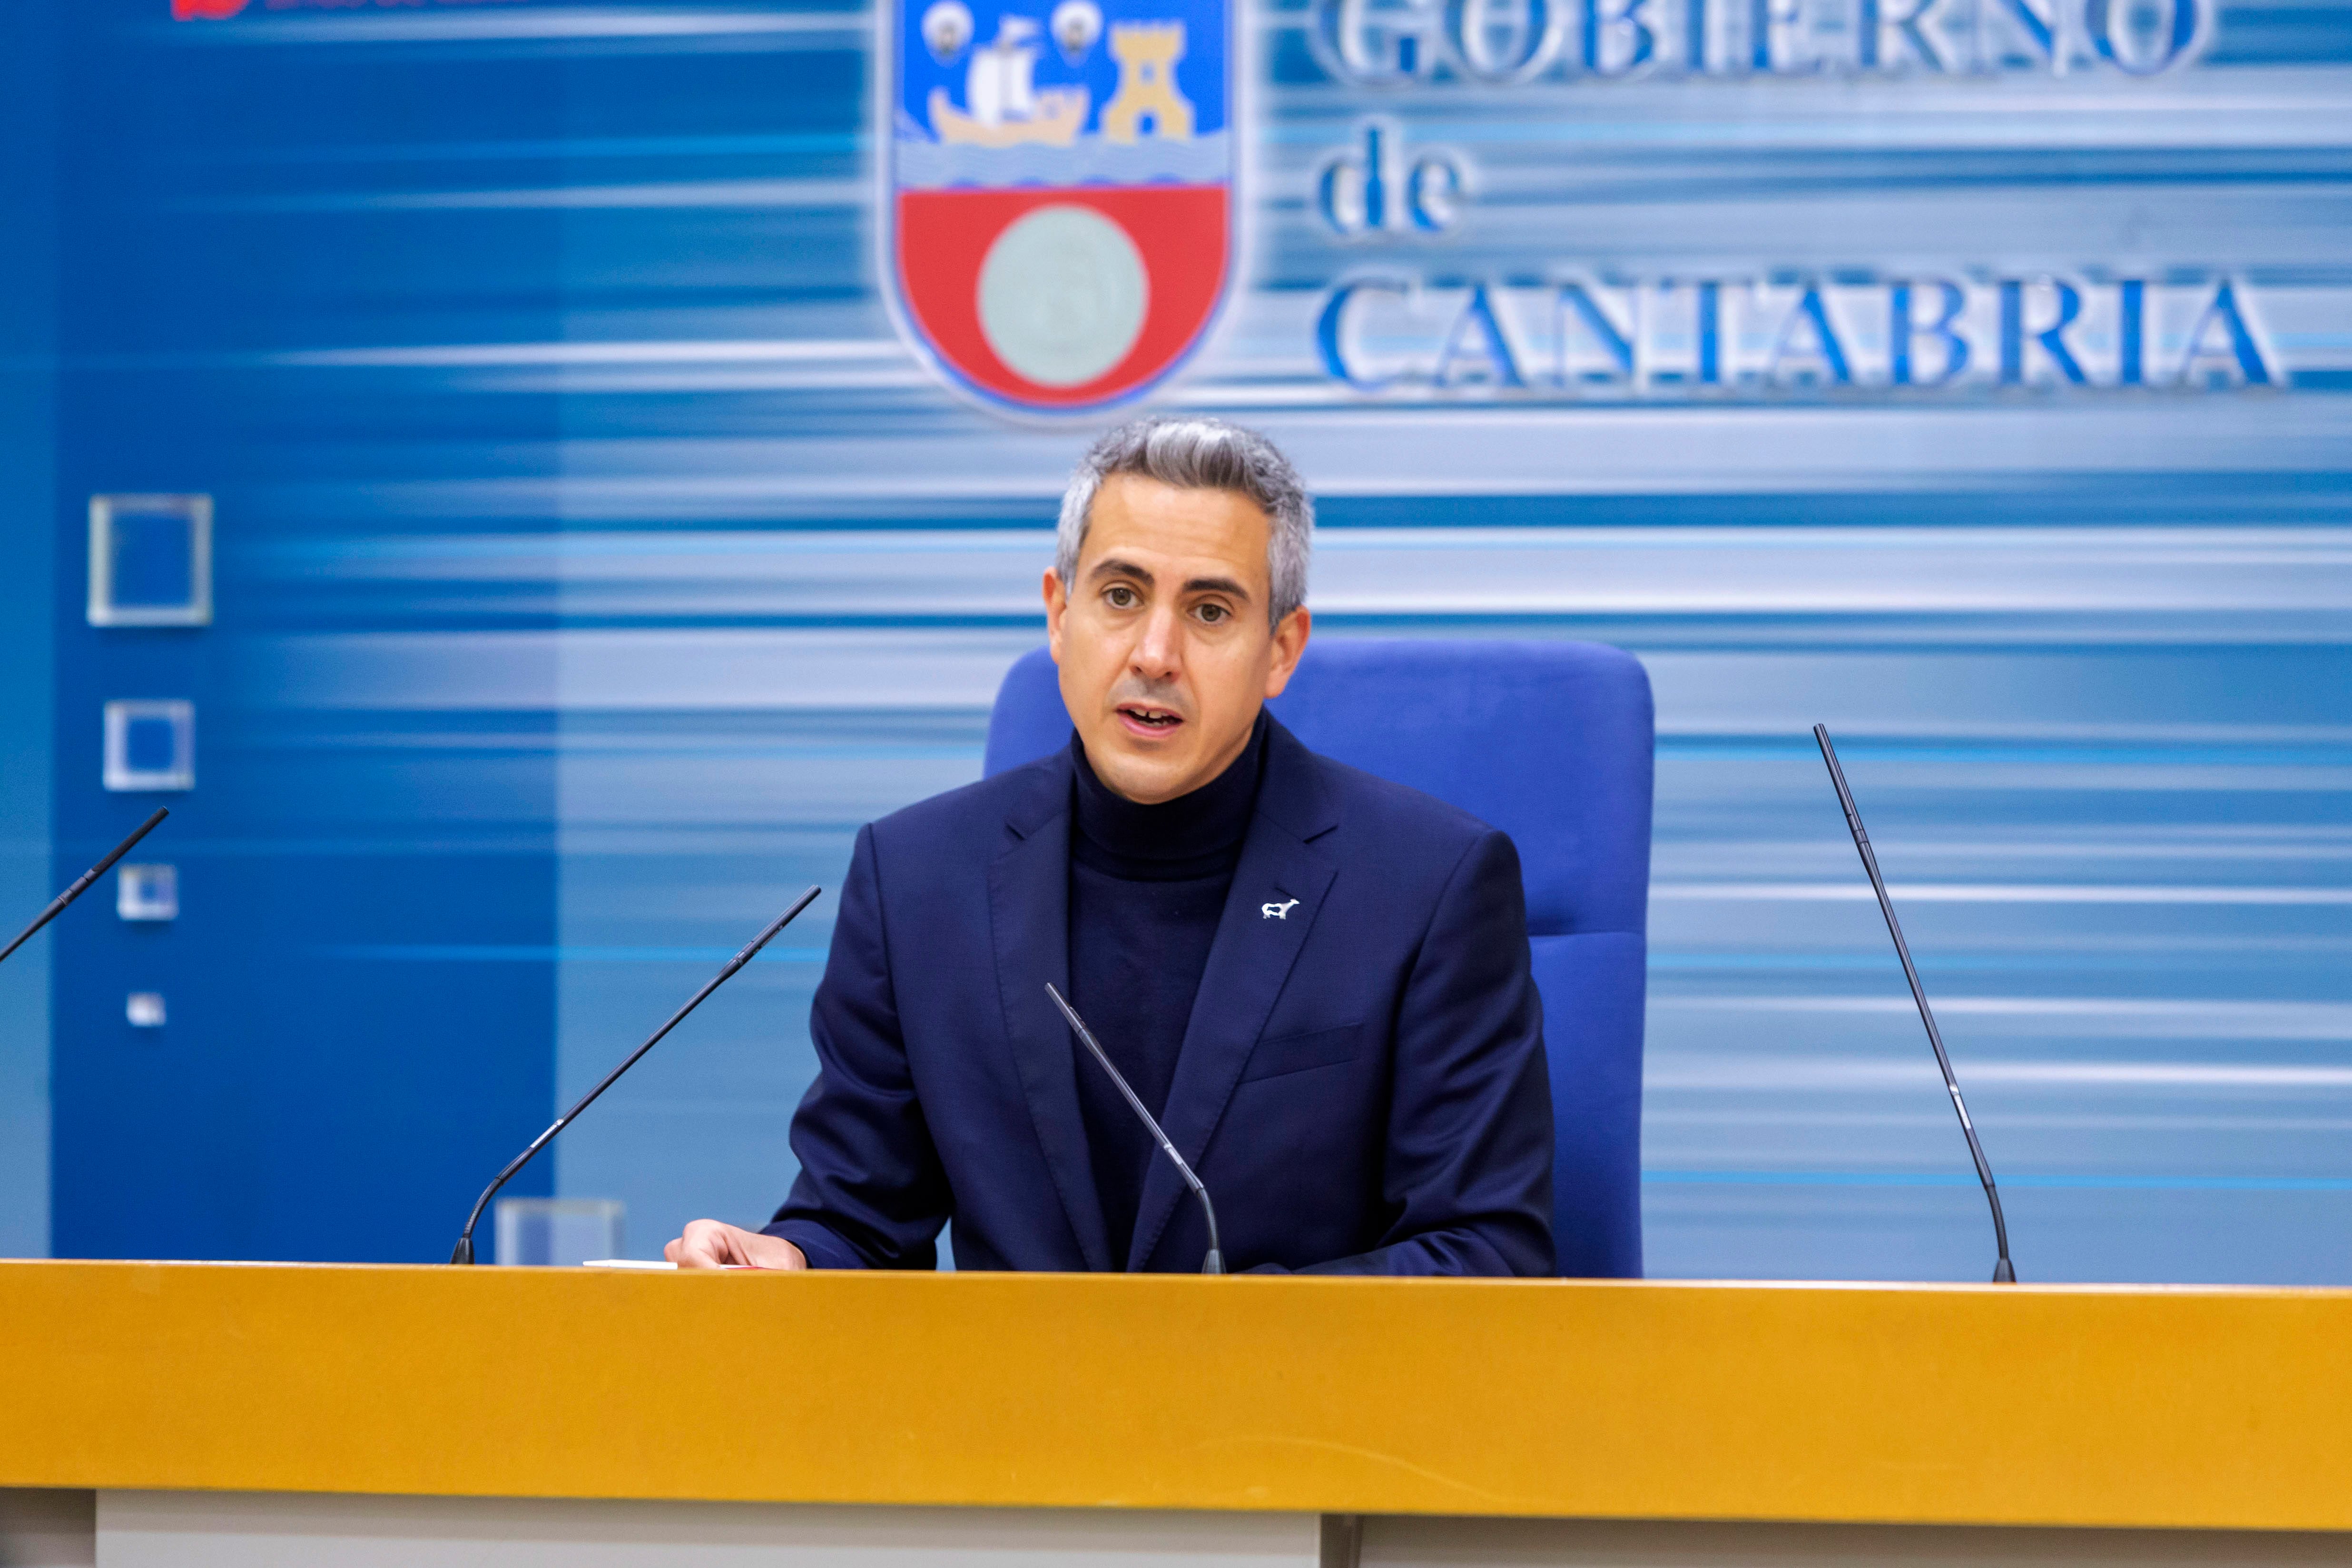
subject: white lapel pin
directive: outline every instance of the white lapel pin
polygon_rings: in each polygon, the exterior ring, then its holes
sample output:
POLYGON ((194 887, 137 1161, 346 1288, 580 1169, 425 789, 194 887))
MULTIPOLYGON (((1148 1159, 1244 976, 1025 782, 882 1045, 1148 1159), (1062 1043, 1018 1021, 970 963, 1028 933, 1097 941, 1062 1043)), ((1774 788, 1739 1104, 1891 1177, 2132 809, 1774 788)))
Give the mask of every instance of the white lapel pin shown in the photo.
POLYGON ((1300 900, 1295 898, 1282 902, 1267 902, 1261 905, 1262 919, 1281 919, 1286 920, 1290 910, 1297 905, 1300 900))

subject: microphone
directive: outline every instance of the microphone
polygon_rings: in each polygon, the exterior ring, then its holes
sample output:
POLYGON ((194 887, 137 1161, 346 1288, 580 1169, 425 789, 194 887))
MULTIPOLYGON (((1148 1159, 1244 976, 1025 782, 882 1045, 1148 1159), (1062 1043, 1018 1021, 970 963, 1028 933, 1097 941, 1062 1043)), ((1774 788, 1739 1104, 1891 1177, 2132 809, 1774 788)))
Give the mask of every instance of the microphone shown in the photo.
POLYGON ((500 1171, 475 1204, 450 1258, 451 1265, 471 1265, 474 1260, 473 1235, 481 1215, 495 1195, 525 1164, 717 989, 745 965, 775 936, 821 894, 821 888, 813 885, 784 912, 729 961, 725 966, 634 1052, 500 1171))
POLYGON ((1832 777, 1856 847, 1871 882, 1947 1088, 1957 1113, 1990 1210, 1998 1254, 1992 1282, 2015 1283, 2015 1275, 2010 1256, 2004 1217, 1994 1178, 1974 1128, 1852 794, 1841 768, 1825 726, 1817 722, 1812 731, 1832 777))
POLYGON ((1224 1274, 1215 1214, 1204 1185, 1112 1062, 1074 1008, 1049 982, 1045 987, 1078 1037, 1108 1076, 1177 1170, 1202 1207, 1209 1236, 1209 1247, 1200 1272, 1206 1274, 1224 1274))
POLYGON ((0 961, 4 961, 69 905, 168 816, 168 808, 160 808, 103 858, 87 871, 54 900, 38 917, 0 952, 0 961))

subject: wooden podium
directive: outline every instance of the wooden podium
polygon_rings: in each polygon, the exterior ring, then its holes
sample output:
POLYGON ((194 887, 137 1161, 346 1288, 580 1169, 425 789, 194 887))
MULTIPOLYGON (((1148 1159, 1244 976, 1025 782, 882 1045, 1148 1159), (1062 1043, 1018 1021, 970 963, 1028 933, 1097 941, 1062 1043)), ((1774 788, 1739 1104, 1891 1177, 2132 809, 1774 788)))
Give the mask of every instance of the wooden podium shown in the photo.
POLYGON ((1727 1285, 1116 1276, 652 1274, 550 1269, 30 1262, 0 1266, 0 1563, 100 1563, 110 1568, 313 1565, 912 1565, 951 1561, 1266 1564, 1559 1563, 1605 1568, 1983 1562, 2352 1563, 2352 1292, 2259 1289, 1727 1285))

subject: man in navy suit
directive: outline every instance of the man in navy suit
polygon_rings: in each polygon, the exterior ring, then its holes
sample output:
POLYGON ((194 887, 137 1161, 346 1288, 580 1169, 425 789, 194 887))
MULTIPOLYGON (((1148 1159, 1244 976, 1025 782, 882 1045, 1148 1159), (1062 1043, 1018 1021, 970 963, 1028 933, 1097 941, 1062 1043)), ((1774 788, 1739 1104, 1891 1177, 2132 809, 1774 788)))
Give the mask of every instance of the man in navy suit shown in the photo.
POLYGON ((1076 733, 1065 752, 886 816, 859 833, 811 1025, 821 1069, 793 1122, 801 1175, 764 1231, 698 1219, 667 1250, 683 1267, 932 1268, 948 1221, 960 1268, 1197 1271, 1210 1242, 1201 1209, 1098 1063, 1084 1054, 1045 988, 1066 994, 1215 1199, 1227 1268, 1371 1274, 1539 1275, 1552 1272, 1550 1101, 1517 854, 1507 836, 1438 801, 1311 753, 1263 710, 1285 687, 1309 637, 1305 592, 1312 505, 1291 465, 1263 437, 1207 418, 1140 420, 1097 442, 1072 479, 1044 590, 1051 648, 1076 733))

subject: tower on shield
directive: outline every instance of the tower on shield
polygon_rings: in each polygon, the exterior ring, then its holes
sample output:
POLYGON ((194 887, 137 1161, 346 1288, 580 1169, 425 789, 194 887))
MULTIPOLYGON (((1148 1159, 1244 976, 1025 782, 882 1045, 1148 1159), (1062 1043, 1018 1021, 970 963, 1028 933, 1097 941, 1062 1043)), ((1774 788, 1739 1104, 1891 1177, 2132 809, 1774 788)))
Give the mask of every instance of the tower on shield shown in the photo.
POLYGON ((885 265, 903 329, 942 377, 982 399, 1013 411, 1083 412, 1139 395, 1174 371, 1200 343, 1231 280, 1234 235, 1234 29, 1227 0, 893 0, 882 24, 890 79, 884 92, 885 265))

